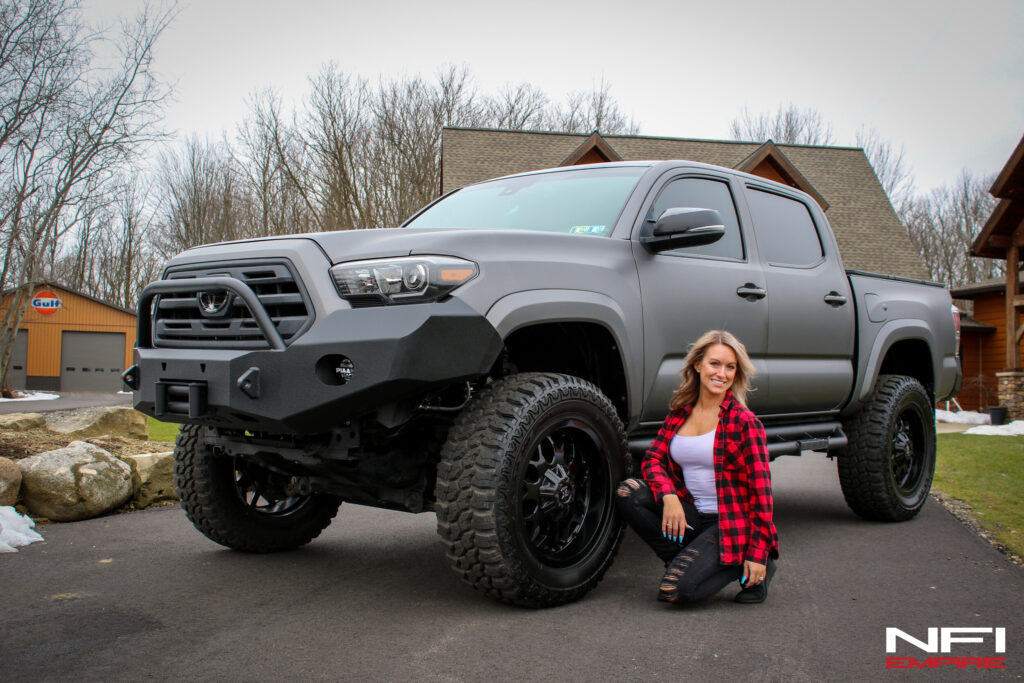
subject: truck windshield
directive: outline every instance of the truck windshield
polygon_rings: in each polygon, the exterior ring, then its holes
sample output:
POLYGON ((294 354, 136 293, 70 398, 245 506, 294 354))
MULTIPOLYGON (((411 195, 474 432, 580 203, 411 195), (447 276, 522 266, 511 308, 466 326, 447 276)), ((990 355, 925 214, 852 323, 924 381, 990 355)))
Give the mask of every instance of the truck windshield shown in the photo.
POLYGON ((576 234, 605 236, 610 234, 624 203, 647 168, 642 166, 568 170, 499 179, 462 188, 424 211, 406 224, 406 228, 456 228, 529 230, 576 234))

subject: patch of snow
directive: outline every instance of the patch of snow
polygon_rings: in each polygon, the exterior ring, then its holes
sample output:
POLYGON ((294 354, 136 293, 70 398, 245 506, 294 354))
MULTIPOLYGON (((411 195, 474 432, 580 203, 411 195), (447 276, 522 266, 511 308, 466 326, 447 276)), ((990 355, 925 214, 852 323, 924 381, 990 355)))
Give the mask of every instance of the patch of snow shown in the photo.
POLYGON ((990 418, 988 414, 969 411, 963 411, 955 412, 938 409, 935 412, 936 421, 950 423, 985 425, 990 424, 990 418))
POLYGON ((964 434, 987 435, 1010 436, 1020 436, 1024 435, 1024 420, 1017 420, 1005 425, 997 426, 986 425, 971 428, 963 432, 964 434))
POLYGON ((22 391, 23 396, 19 398, 6 398, 0 397, 0 402, 27 401, 54 400, 60 398, 60 394, 48 392, 28 391, 22 391))
POLYGON ((42 536, 34 530, 35 522, 30 518, 22 515, 10 506, 1 506, 0 511, 0 553, 8 552, 17 552, 16 548, 43 540, 42 536))

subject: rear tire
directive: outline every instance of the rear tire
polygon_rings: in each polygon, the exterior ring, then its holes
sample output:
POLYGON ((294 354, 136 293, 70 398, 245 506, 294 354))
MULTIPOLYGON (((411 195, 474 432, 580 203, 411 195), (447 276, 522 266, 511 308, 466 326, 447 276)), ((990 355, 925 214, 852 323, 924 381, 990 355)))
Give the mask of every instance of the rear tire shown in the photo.
POLYGON ((878 378, 873 394, 860 413, 847 423, 848 446, 838 453, 838 472, 845 499, 852 510, 866 519, 884 521, 905 521, 914 517, 926 503, 934 472, 936 452, 935 424, 932 403, 924 387, 915 378, 898 375, 883 375, 878 378))
POLYGON ((524 373, 493 382, 460 414, 443 449, 438 472, 437 505, 438 532, 447 545, 450 565, 475 589, 503 601, 534 608, 558 605, 579 599, 598 584, 612 562, 622 538, 623 527, 613 507, 614 489, 627 472, 629 458, 623 426, 608 398, 593 384, 572 376, 549 373, 524 373))
POLYGON ((330 524, 340 505, 338 498, 324 494, 296 495, 290 492, 290 479, 244 459, 221 455, 210 450, 202 440, 202 427, 195 425, 183 425, 175 442, 175 478, 182 506, 187 516, 197 529, 210 539, 229 548, 248 552, 265 553, 295 549, 313 540, 330 524))

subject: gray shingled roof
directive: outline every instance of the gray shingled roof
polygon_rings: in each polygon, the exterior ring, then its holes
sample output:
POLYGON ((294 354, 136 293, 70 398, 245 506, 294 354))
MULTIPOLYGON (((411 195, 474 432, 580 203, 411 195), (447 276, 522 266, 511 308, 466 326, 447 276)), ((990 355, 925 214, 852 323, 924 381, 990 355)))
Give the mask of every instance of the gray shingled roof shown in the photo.
MULTIPOLYGON (((928 275, 920 256, 910 241, 862 149, 851 148, 778 144, 779 148, 829 205, 826 214, 833 228, 846 267, 899 276, 926 279, 928 275)), ((498 176, 557 166, 586 140, 589 135, 480 129, 445 128, 442 135, 442 192, 498 176)), ((604 139, 624 160, 647 160, 682 159, 735 168, 760 147, 762 143, 698 140, 605 134, 604 139)))

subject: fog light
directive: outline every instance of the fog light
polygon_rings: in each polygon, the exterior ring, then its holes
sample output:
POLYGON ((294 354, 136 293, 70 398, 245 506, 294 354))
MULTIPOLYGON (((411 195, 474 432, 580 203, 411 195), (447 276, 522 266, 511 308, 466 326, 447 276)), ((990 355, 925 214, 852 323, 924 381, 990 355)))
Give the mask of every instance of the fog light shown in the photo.
POLYGON ((352 379, 354 371, 354 364, 347 358, 340 361, 338 365, 335 369, 335 372, 342 384, 346 383, 352 379))
POLYGON ((354 373, 354 363, 348 358, 339 354, 331 354, 320 358, 317 362, 315 368, 315 372, 319 380, 325 384, 337 386, 346 384, 353 379, 354 373))

